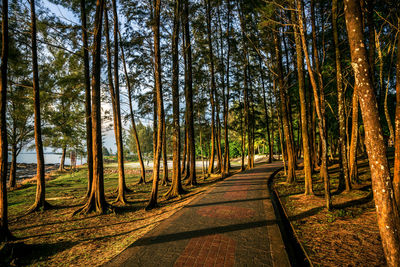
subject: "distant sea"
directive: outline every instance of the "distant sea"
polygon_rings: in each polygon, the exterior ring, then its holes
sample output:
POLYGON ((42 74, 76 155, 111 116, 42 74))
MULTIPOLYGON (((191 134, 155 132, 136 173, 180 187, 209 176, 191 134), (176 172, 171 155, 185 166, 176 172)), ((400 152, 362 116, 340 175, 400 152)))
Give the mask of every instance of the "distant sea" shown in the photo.
MULTIPOLYGON (((22 153, 22 152, 18 155, 17 159, 17 163, 26 163, 28 164, 33 163, 37 163, 36 158, 36 153, 34 152, 26 152, 22 153)), ((63 156, 59 153, 45 153, 44 156, 45 164, 59 164, 61 160, 61 156, 63 156)), ((76 160, 76 164, 78 165, 85 164, 86 162, 86 157, 81 158, 79 155, 76 160)), ((69 166, 71 162, 68 154, 66 158, 65 159, 65 164, 69 166)), ((9 153, 8 159, 9 163, 11 160, 11 156, 9 153)))

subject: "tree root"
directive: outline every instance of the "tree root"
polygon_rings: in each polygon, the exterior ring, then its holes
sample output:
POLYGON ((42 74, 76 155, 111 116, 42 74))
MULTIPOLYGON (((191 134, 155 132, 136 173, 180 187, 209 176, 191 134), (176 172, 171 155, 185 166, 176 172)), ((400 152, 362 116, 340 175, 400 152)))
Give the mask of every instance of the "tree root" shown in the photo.
POLYGON ((26 211, 25 215, 35 212, 48 210, 54 208, 54 206, 53 206, 46 201, 37 201, 26 211))

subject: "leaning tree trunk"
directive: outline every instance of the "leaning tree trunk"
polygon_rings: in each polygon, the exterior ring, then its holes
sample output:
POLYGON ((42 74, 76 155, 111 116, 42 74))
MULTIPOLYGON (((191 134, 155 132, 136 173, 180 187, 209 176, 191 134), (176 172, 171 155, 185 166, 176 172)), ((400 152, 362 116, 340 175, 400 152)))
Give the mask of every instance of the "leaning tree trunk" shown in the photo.
POLYGON ((372 86, 370 68, 361 24, 362 16, 359 1, 355 0, 344 1, 345 16, 350 49, 352 66, 354 73, 365 130, 365 142, 367 150, 371 172, 371 177, 378 223, 385 255, 388 266, 400 266, 400 224, 399 211, 393 195, 393 186, 391 181, 389 164, 386 155, 386 146, 384 142, 383 133, 379 118, 379 114, 374 89, 372 86))
POLYGON ((93 156, 93 177, 91 193, 84 206, 74 212, 77 213, 88 213, 93 211, 97 213, 104 213, 109 206, 105 199, 104 188, 103 160, 102 149, 101 120, 101 95, 100 86, 101 82, 100 78, 101 68, 101 42, 102 20, 104 5, 104 0, 97 0, 96 5, 96 9, 94 25, 93 53, 92 74, 92 112, 91 110, 92 118, 92 140, 93 148, 92 146, 93 156))
POLYGON ((338 11, 337 10, 337 0, 332 0, 332 19, 333 35, 335 50, 336 72, 336 77, 338 96, 338 105, 339 127, 339 140, 341 160, 341 164, 343 176, 345 181, 345 185, 346 191, 351 191, 351 184, 349 175, 346 145, 346 137, 345 108, 345 98, 342 81, 342 74, 340 54, 338 33, 337 24, 338 11))
POLYGON ((8 40, 8 0, 2 0, 2 30, 1 67, 0 100, 0 242, 13 239, 8 227, 8 213, 7 190, 6 182, 8 165, 8 154, 7 131, 6 115, 7 101, 7 70, 9 41, 8 40))
MULTIPOLYGON (((172 138, 173 142, 173 158, 172 181, 171 186, 165 196, 168 199, 180 196, 184 191, 182 187, 181 179, 180 162, 180 133, 179 112, 180 114, 179 105, 179 65, 178 58, 179 38, 180 18, 182 7, 181 0, 175 0, 174 5, 174 19, 172 41, 172 72, 173 70, 172 79, 172 88, 173 122, 173 134, 172 138)), ((186 3, 188 0, 185 0, 186 3)))
POLYGON ((92 141, 92 125, 91 116, 90 81, 89 56, 89 52, 87 30, 86 5, 86 0, 80 0, 81 17, 82 31, 82 39, 83 47, 82 45, 83 53, 84 74, 85 94, 85 112, 86 134, 86 143, 87 155, 88 177, 88 185, 86 195, 86 199, 90 196, 93 177, 93 164, 92 141))
POLYGON ((158 183, 159 179, 159 168, 162 149, 163 122, 162 118, 164 117, 163 102, 163 98, 161 80, 161 65, 160 42, 160 16, 161 0, 155 0, 153 3, 153 18, 154 22, 152 26, 154 41, 154 59, 155 81, 155 86, 157 109, 158 124, 157 127, 157 144, 155 152, 155 156, 153 170, 153 182, 151 195, 148 203, 146 207, 146 211, 155 208, 157 205, 158 183))
MULTIPOLYGON (((146 183, 145 176, 145 170, 139 139, 136 127, 136 124, 133 111, 133 105, 132 103, 133 99, 132 94, 132 90, 128 74, 127 69, 125 58, 122 42, 120 45, 124 70, 128 93, 129 109, 130 113, 131 125, 133 131, 133 135, 134 137, 139 161, 141 169, 141 175, 138 184, 145 183, 146 183)), ((122 40, 120 32, 118 32, 120 39, 121 40, 122 40)))
MULTIPOLYGON (((324 180, 326 206, 329 211, 332 207, 332 204, 330 192, 330 185, 327 167, 327 147, 325 118, 322 112, 322 109, 316 81, 312 70, 311 65, 310 59, 308 54, 307 43, 305 37, 303 22, 303 17, 302 13, 303 9, 302 4, 302 0, 297 0, 297 6, 298 24, 303 50, 304 56, 306 60, 310 80, 313 90, 314 99, 316 111, 318 118, 318 122, 319 134, 322 152, 321 155, 321 159, 320 176, 322 176, 324 180)), ((320 88, 321 95, 322 94, 323 88, 320 88)))
POLYGON ((31 12, 31 40, 32 58, 33 82, 34 104, 34 127, 35 143, 37 158, 37 175, 36 173, 37 185, 35 203, 29 209, 27 213, 49 208, 50 206, 45 200, 45 172, 44 157, 41 130, 40 98, 39 76, 38 73, 37 47, 36 26, 35 0, 30 0, 31 12))
MULTIPOLYGON (((393 185, 395 198, 398 209, 400 210, 400 38, 398 37, 397 49, 396 72, 396 100, 397 106, 396 104, 395 123, 395 151, 394 170, 393 185)), ((398 27, 400 27, 400 16, 398 19, 398 27)))
MULTIPOLYGON (((304 69, 303 56, 300 37, 298 31, 297 27, 294 27, 294 33, 296 49, 296 56, 298 80, 300 102, 301 122, 302 140, 303 150, 305 182, 305 195, 313 195, 312 178, 312 167, 310 147, 309 134, 308 132, 307 105, 304 76, 304 69)), ((292 20, 294 25, 296 25, 296 16, 295 12, 291 12, 292 20)))

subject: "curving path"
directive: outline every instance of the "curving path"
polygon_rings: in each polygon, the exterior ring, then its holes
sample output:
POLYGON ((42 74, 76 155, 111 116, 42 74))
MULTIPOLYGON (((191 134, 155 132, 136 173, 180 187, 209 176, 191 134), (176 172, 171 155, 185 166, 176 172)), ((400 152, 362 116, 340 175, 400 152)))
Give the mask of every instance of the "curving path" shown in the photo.
POLYGON ((288 258, 282 239, 267 188, 267 180, 272 173, 282 165, 279 161, 271 164, 261 164, 251 170, 236 174, 218 183, 206 192, 195 199, 190 203, 133 244, 104 266, 290 266, 288 258))

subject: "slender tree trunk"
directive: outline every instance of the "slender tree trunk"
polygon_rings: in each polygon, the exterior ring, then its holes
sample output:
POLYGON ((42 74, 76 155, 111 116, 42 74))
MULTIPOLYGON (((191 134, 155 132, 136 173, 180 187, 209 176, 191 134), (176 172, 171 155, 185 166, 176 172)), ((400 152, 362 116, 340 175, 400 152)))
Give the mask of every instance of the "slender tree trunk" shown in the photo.
POLYGON ((85 112, 86 134, 86 145, 87 155, 88 177, 88 185, 86 195, 86 199, 90 196, 93 177, 93 165, 92 142, 92 132, 91 109, 91 101, 90 97, 91 93, 90 88, 90 80, 89 57, 89 52, 87 30, 86 7, 86 0, 80 0, 81 19, 82 31, 82 39, 83 47, 82 45, 83 53, 84 74, 85 94, 85 112))
POLYGON ((104 213, 110 205, 105 201, 104 186, 103 162, 102 147, 101 122, 101 111, 100 88, 101 79, 100 81, 101 65, 100 59, 101 51, 101 36, 104 4, 104 0, 96 0, 96 9, 94 25, 93 55, 92 72, 92 112, 91 110, 92 118, 92 129, 93 173, 93 177, 91 193, 84 206, 77 210, 75 213, 88 213, 94 211, 97 213, 104 213))
MULTIPOLYGON (((395 198, 398 210, 400 210, 400 39, 398 35, 397 44, 397 48, 396 73, 396 100, 395 123, 395 151, 394 170, 393 185, 395 198)), ((400 27, 400 16, 398 19, 398 27, 400 27)))
POLYGON ((286 149, 288 158, 288 166, 287 183, 294 183, 296 179, 295 170, 295 153, 293 145, 289 127, 290 127, 288 114, 287 107, 287 101, 286 88, 284 84, 283 75, 282 59, 281 50, 281 44, 279 34, 278 32, 274 31, 274 37, 275 57, 277 68, 276 67, 278 78, 279 92, 281 103, 281 114, 283 125, 284 136, 286 145, 286 149))
POLYGON ((12 156, 11 165, 9 173, 9 188, 12 189, 16 188, 16 178, 17 160, 17 147, 15 143, 13 143, 12 146, 11 153, 12 151, 12 156))
POLYGON ((180 19, 182 7, 182 3, 181 0, 174 0, 174 19, 172 41, 172 72, 172 88, 173 122, 173 134, 172 138, 173 142, 173 158, 172 181, 171 186, 169 190, 165 195, 167 199, 180 196, 184 192, 182 186, 181 180, 180 161, 180 133, 179 112, 180 114, 179 105, 179 63, 178 59, 179 39, 180 19))
POLYGON ((350 154, 349 161, 350 175, 350 179, 352 183, 358 183, 359 181, 358 177, 357 158, 357 154, 358 134, 359 136, 358 129, 358 108, 359 110, 358 103, 358 98, 357 87, 355 84, 354 89, 352 101, 352 128, 351 135, 350 154))
POLYGON ((205 0, 207 17, 207 37, 209 53, 209 66, 211 77, 210 101, 211 107, 211 150, 210 161, 208 169, 208 175, 210 175, 214 170, 215 150, 216 138, 214 117, 215 109, 214 97, 216 90, 215 76, 214 67, 214 58, 212 42, 211 33, 212 35, 211 28, 211 13, 210 0, 205 0))
MULTIPOLYGON (((297 27, 294 27, 294 34, 296 49, 296 57, 298 77, 299 91, 300 102, 301 120, 302 140, 303 150, 305 182, 305 195, 313 195, 312 176, 312 170, 311 155, 310 151, 308 127, 307 114, 307 107, 305 87, 304 74, 304 69, 303 56, 300 37, 298 31, 297 27)), ((292 20, 294 25, 296 25, 296 16, 295 12, 291 12, 292 20)))
POLYGON ((35 0, 30 0, 31 12, 31 40, 32 58, 33 82, 34 104, 34 123, 35 143, 37 158, 37 175, 36 173, 37 185, 35 203, 29 208, 28 213, 36 211, 42 209, 46 209, 51 206, 45 201, 45 169, 41 128, 40 100, 39 74, 38 73, 37 47, 36 26, 35 0))
POLYGON ((62 153, 59 169, 59 171, 64 171, 65 169, 65 163, 66 151, 66 147, 65 145, 62 149, 62 153))
MULTIPOLYGON (((330 192, 330 185, 327 167, 327 147, 325 118, 322 112, 322 108, 321 103, 324 99, 321 101, 320 97, 318 93, 318 89, 314 74, 312 71, 310 59, 308 53, 307 44, 305 38, 304 31, 302 9, 303 11, 302 2, 303 1, 299 0, 297 2, 297 7, 298 23, 300 35, 301 38, 304 56, 306 60, 308 72, 310 77, 311 84, 313 89, 314 99, 316 111, 318 118, 318 126, 322 152, 321 159, 320 175, 324 180, 325 194, 326 206, 329 211, 332 207, 332 204, 330 192)), ((324 94, 322 86, 320 89, 320 95, 324 94)), ((315 62, 319 62, 316 59, 315 62)))
POLYGON ((2 39, 1 56, 1 72, 0 105, 0 242, 11 240, 12 236, 8 227, 8 212, 7 189, 6 182, 8 167, 8 153, 7 130, 6 116, 7 100, 7 75, 8 53, 9 44, 8 33, 8 0, 2 0, 2 31, 1 35, 2 39))
POLYGON ((267 139, 269 150, 269 152, 268 163, 272 163, 273 151, 271 140, 270 127, 270 123, 266 98, 265 82, 264 81, 263 70, 262 65, 261 58, 259 55, 260 74, 262 87, 263 101, 264 113, 266 124, 267 135, 267 139))
POLYGON ((338 105, 339 127, 339 140, 341 160, 342 164, 341 164, 343 176, 345 181, 345 185, 346 191, 351 191, 351 184, 349 174, 346 145, 347 138, 346 140, 345 105, 345 97, 343 88, 341 64, 339 42, 337 24, 337 19, 338 15, 337 6, 338 5, 337 0, 332 0, 332 18, 333 36, 335 48, 336 73, 336 77, 338 96, 338 105))
MULTIPOLYGON (((115 202, 119 202, 126 205, 125 192, 124 188, 125 186, 125 178, 123 164, 123 154, 121 158, 120 152, 122 151, 122 132, 120 126, 119 97, 119 90, 117 87, 119 88, 118 73, 118 58, 116 62, 114 58, 114 75, 116 75, 114 81, 113 80, 112 70, 111 55, 111 48, 110 50, 111 43, 109 33, 109 28, 108 9, 105 5, 104 14, 105 30, 106 39, 107 61, 107 71, 109 84, 109 88, 112 102, 112 109, 114 125, 114 131, 115 139, 117 146, 118 172, 118 182, 117 197, 115 202)), ((116 42, 116 47, 118 47, 118 43, 117 40, 113 40, 116 42)), ((119 53, 116 50, 115 53, 119 53)))
MULTIPOLYGON (((394 130, 391 121, 387 105, 387 98, 388 88, 389 86, 386 87, 386 92, 385 89, 384 75, 383 73, 384 69, 383 68, 383 57, 379 39, 379 34, 378 35, 375 31, 375 45, 378 53, 379 65, 380 96, 380 99, 382 99, 382 95, 383 95, 385 90, 384 101, 384 109, 385 117, 388 127, 390 136, 389 137, 389 142, 388 142, 390 147, 393 146, 394 142, 394 130)), ((378 101, 378 105, 380 104, 378 101)))
POLYGON ((344 3, 345 16, 351 55, 351 60, 358 92, 365 130, 366 145, 371 173, 371 177, 378 223, 385 255, 388 266, 400 266, 400 224, 399 211, 393 193, 393 187, 390 175, 390 170, 386 154, 386 146, 384 142, 382 129, 379 118, 377 103, 372 85, 370 69, 367 52, 365 46, 361 20, 362 16, 359 1, 353 0, 349 0, 344 3))
POLYGON ((163 167, 163 175, 162 184, 163 186, 167 186, 168 184, 168 166, 167 151, 166 132, 166 126, 165 115, 163 118, 163 130, 162 145, 162 149, 163 167))
MULTIPOLYGON (((135 120, 133 111, 133 107, 132 100, 133 102, 132 94, 132 90, 129 79, 127 69, 124 52, 122 44, 120 44, 122 57, 123 64, 124 68, 124 72, 127 86, 128 94, 129 107, 130 113, 131 125, 133 132, 133 134, 135 141, 138 158, 141 168, 141 175, 137 184, 146 183, 145 174, 145 170, 140 144, 139 138, 137 132, 135 120)), ((118 32, 119 34, 120 39, 122 40, 120 32, 118 32)))
POLYGON ((157 128, 157 145, 155 153, 155 157, 153 169, 153 184, 150 199, 146 207, 146 210, 149 210, 157 206, 158 180, 159 182, 159 167, 161 155, 162 147, 163 126, 163 122, 162 118, 164 117, 163 102, 163 97, 161 81, 161 65, 160 42, 160 16, 161 0, 155 0, 153 3, 153 14, 154 14, 152 27, 154 36, 154 56, 155 82, 157 109, 157 116, 159 120, 157 128))
POLYGON ((184 52, 186 56, 187 63, 187 67, 185 71, 185 83, 187 84, 185 94, 186 105, 187 113, 188 153, 189 159, 190 159, 188 168, 189 174, 187 184, 192 186, 197 185, 196 174, 195 140, 194 121, 193 89, 192 86, 192 50, 190 33, 189 22, 189 1, 185 0, 183 10, 183 31, 185 36, 184 41, 184 52))

